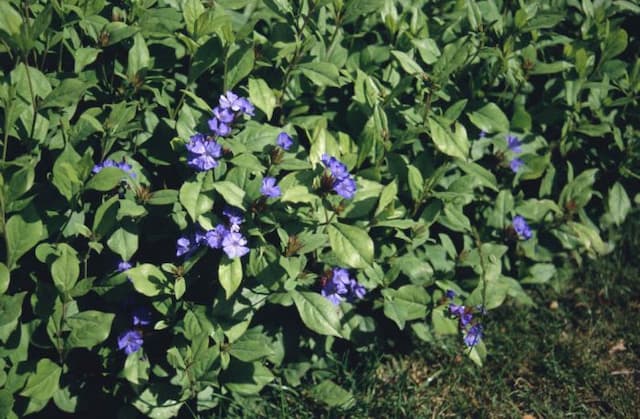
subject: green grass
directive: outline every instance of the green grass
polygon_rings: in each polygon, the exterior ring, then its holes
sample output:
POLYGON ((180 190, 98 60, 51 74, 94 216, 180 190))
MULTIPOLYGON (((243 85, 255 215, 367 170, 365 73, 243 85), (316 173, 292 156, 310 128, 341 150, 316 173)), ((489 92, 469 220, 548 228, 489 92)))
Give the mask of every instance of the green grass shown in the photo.
POLYGON ((462 353, 463 349, 456 338, 440 340, 437 345, 414 342, 410 353, 400 355, 393 351, 359 354, 342 354, 331 366, 326 375, 353 393, 355 402, 349 409, 328 408, 314 401, 308 388, 292 389, 274 384, 260 397, 225 406, 224 417, 321 417, 378 418, 406 417, 417 418, 470 416, 491 418, 536 417, 638 417, 640 410, 640 267, 637 256, 640 251, 640 218, 636 218, 625 226, 623 240, 614 252, 601 260, 587 262, 571 280, 557 283, 535 295, 537 306, 529 310, 507 305, 492 313, 486 320, 486 342, 489 352, 485 366, 479 369, 462 353))

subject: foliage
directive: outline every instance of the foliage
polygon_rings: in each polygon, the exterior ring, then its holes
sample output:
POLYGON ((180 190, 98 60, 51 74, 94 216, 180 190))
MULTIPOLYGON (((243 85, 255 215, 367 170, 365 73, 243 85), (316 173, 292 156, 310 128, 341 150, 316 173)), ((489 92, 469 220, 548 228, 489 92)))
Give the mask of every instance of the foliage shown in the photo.
MULTIPOLYGON (((638 40, 631 26, 640 9, 630 1, 555 1, 545 5, 492 1, 429 2, 403 1, 159 0, 11 0, 0 2, 0 91, 2 154, 0 185, 0 228, 4 261, 0 265, 0 412, 11 418, 44 410, 74 412, 120 409, 119 414, 167 417, 205 412, 227 399, 242 400, 274 382, 296 387, 310 371, 322 370, 335 347, 346 344, 360 351, 371 349, 380 330, 391 325, 429 342, 448 334, 460 334, 459 345, 479 365, 487 355, 480 321, 509 298, 521 305, 533 304, 526 287, 550 283, 585 255, 596 258, 612 250, 617 230, 638 201, 638 94, 640 87, 638 40), (449 303, 455 304, 458 321, 449 312, 449 303)), ((319 383, 313 395, 331 406, 348 407, 353 401, 348 391, 329 380, 319 383)))

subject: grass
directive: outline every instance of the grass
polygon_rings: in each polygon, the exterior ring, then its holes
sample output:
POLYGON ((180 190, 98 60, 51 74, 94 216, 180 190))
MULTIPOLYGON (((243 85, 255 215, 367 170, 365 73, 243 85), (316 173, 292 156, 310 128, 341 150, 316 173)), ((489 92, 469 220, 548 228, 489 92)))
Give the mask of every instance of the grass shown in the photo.
POLYGON ((486 343, 490 354, 483 368, 476 367, 462 352, 457 339, 444 339, 435 344, 413 344, 411 352, 400 355, 396 352, 353 354, 344 354, 332 364, 330 373, 333 380, 352 392, 354 401, 349 409, 330 408, 315 402, 308 389, 296 390, 274 385, 263 396, 230 405, 225 417, 311 417, 388 418, 475 417, 498 418, 610 417, 631 418, 640 416, 640 265, 637 256, 640 251, 640 217, 636 218, 625 225, 623 241, 614 252, 601 260, 588 262, 569 282, 559 283, 534 295, 537 307, 527 310, 507 305, 493 312, 486 323, 486 343))

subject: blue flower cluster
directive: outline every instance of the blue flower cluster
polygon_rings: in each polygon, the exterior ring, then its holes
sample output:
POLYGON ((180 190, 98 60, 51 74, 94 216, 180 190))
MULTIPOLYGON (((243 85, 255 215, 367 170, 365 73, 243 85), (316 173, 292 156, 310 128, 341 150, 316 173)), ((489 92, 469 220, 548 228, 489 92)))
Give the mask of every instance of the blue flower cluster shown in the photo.
POLYGON ((282 132, 278 135, 277 140, 277 145, 283 149, 283 150, 287 151, 292 147, 293 143, 293 139, 285 132, 282 132))
POLYGON ((133 171, 132 166, 124 161, 120 162, 115 161, 110 159, 106 159, 101 163, 95 165, 92 169, 92 173, 95 174, 99 173, 103 169, 109 167, 115 167, 120 169, 129 174, 132 178, 136 178, 136 174, 133 171))
POLYGON ((349 199, 353 197, 356 191, 356 185, 354 177, 350 175, 346 166, 336 158, 325 153, 321 159, 324 165, 329 169, 330 175, 330 185, 335 192, 344 198, 349 199))
POLYGON ((213 138, 200 133, 197 133, 190 137, 189 142, 186 146, 188 152, 187 161, 189 166, 199 171, 205 171, 210 170, 218 166, 218 160, 222 155, 222 147, 215 141, 215 136, 221 137, 225 137, 231 134, 232 129, 232 125, 237 116, 241 114, 253 117, 255 109, 248 99, 241 97, 230 91, 224 95, 220 96, 218 105, 212 111, 213 116, 208 122, 209 127, 214 136, 213 138))
MULTIPOLYGON (((512 135, 508 135, 506 141, 507 139, 507 146, 509 150, 517 155, 522 152, 522 147, 521 149, 522 144, 517 137, 512 135)), ((512 171, 516 173, 524 166, 524 162, 520 158, 514 157, 516 158, 511 159, 509 165, 512 171)))
POLYGON ((242 114, 254 117, 255 109, 248 99, 241 97, 230 91, 227 91, 225 95, 221 95, 219 99, 219 105, 213 109, 213 117, 208 121, 209 127, 214 134, 221 137, 227 137, 231 132, 232 125, 237 115, 242 114))
POLYGON ((532 232, 530 227, 522 216, 517 215, 513 219, 512 224, 513 228, 520 238, 527 240, 532 237, 532 232))
POLYGON ((218 166, 218 160, 222 155, 222 147, 213 139, 209 139, 202 134, 198 133, 190 137, 190 141, 186 146, 188 153, 187 159, 188 165, 200 171, 205 171, 210 170, 218 166))
POLYGON ((281 196, 281 192, 280 187, 276 185, 276 179, 272 177, 265 177, 262 182, 262 185, 260 190, 262 195, 268 198, 276 198, 281 196))
POLYGON ((240 232, 240 225, 245 221, 242 215, 237 209, 227 208, 223 211, 223 215, 228 219, 228 224, 219 224, 212 229, 206 231, 199 228, 193 235, 180 237, 177 241, 177 247, 176 256, 187 256, 191 254, 203 244, 213 249, 222 249, 229 258, 234 258, 241 257, 247 254, 250 250, 247 246, 247 239, 240 232))
MULTIPOLYGON (((463 332, 463 340, 466 346, 473 347, 479 343, 483 335, 483 326, 479 323, 472 324, 474 318, 472 309, 463 305, 459 305, 454 303, 450 303, 448 308, 450 314, 459 319, 459 323, 460 327, 463 332)), ((453 290, 448 290, 446 293, 447 298, 452 299, 454 298, 456 294, 453 290)), ((479 307, 480 312, 484 312, 483 308, 479 307)))
MULTIPOLYGON (((123 351, 128 355, 138 351, 144 343, 142 331, 138 329, 131 329, 122 333, 118 338, 118 348, 123 351)), ((152 312, 147 308, 139 307, 132 312, 132 324, 139 327, 149 325, 152 320, 152 312)))
POLYGON ((345 299, 350 302, 363 298, 366 293, 366 289, 354 279, 350 278, 347 270, 343 268, 335 268, 330 272, 331 277, 326 279, 320 293, 335 305, 337 305, 345 299))

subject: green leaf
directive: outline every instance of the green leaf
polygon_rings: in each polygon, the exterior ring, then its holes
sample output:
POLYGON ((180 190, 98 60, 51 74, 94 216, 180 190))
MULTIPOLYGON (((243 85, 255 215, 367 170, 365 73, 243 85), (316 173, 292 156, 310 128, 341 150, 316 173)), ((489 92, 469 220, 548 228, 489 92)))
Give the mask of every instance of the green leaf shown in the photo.
POLYGON ((88 86, 86 83, 78 79, 65 79, 50 93, 46 97, 41 104, 39 108, 44 109, 54 107, 62 107, 60 108, 76 105, 80 100, 88 86))
POLYGON ((20 27, 23 22, 21 15, 17 12, 10 2, 6 2, 2 1, 4 2, 0 2, 0 31, 4 31, 10 36, 16 35, 20 33, 20 27))
POLYGON ((37 364, 35 373, 30 375, 24 388, 20 393, 21 396, 30 398, 25 414, 36 412, 44 408, 48 401, 59 388, 59 382, 62 371, 62 368, 49 359, 44 358, 39 360, 37 364))
POLYGON ((431 133, 431 137, 438 150, 445 154, 453 157, 457 157, 463 160, 466 160, 469 152, 470 145, 467 136, 466 131, 462 125, 456 122, 456 131, 452 132, 443 120, 429 117, 428 120, 431 133))
POLYGON ((130 278, 136 290, 143 295, 151 297, 156 296, 162 293, 169 293, 167 278, 161 270, 152 264, 142 264, 126 271, 127 276, 130 278))
POLYGON ((502 110, 494 103, 489 103, 476 111, 467 113, 467 115, 472 123, 478 128, 488 133, 505 133, 509 131, 509 120, 502 110))
POLYGON ((222 380, 225 386, 234 393, 242 395, 251 395, 258 394, 264 386, 273 381, 274 377, 270 370, 259 362, 255 362, 250 364, 238 361, 233 361, 223 375, 222 380))
POLYGON ((401 51, 394 50, 390 53, 397 59, 404 71, 411 75, 419 75, 424 72, 420 65, 414 61, 415 60, 405 53, 401 51))
POLYGON ((62 293, 68 293, 75 285, 80 274, 79 263, 75 250, 66 244, 63 244, 58 246, 61 255, 51 264, 51 274, 56 288, 62 293))
POLYGON ((332 381, 327 379, 311 388, 311 394, 313 398, 331 407, 336 407, 344 409, 348 409, 354 405, 356 401, 352 393, 346 390, 332 381))
POLYGON ((249 75, 254 65, 255 58, 253 45, 248 45, 238 49, 228 57, 225 68, 227 68, 224 81, 225 90, 230 90, 234 88, 236 84, 249 75))
POLYGON ((474 180, 480 184, 484 186, 497 192, 498 190, 498 185, 497 180, 494 174, 480 165, 474 162, 467 162, 460 160, 456 161, 457 166, 461 169, 466 173, 473 176, 474 180))
POLYGON ((135 84, 140 76, 140 72, 146 69, 150 68, 150 58, 149 51, 144 38, 139 32, 134 37, 134 43, 128 54, 128 59, 127 76, 129 81, 135 84))
POLYGON ((256 328, 247 331, 237 340, 231 344, 230 355, 242 361, 247 362, 256 361, 265 357, 272 356, 274 352, 269 339, 265 334, 256 328))
POLYGON ((413 201, 419 201, 422 195, 424 188, 424 180, 420 171, 416 167, 412 165, 407 165, 408 173, 408 182, 409 188, 411 195, 413 201))
POLYGON ((158 190, 153 192, 147 202, 147 204, 152 205, 171 205, 178 201, 178 191, 171 189, 164 189, 158 190))
POLYGON ((7 290, 9 286, 10 282, 10 273, 6 265, 5 264, 0 262, 0 295, 4 294, 7 290))
POLYGON ((200 194, 202 189, 202 177, 198 176, 195 180, 184 182, 179 191, 179 196, 180 202, 194 222, 196 222, 200 214, 198 210, 199 207, 198 202, 200 198, 200 194))
POLYGON ((22 312, 22 305, 26 292, 22 292, 14 295, 0 295, 0 340, 5 343, 18 325, 18 321, 22 312))
POLYGON ((124 222, 123 226, 114 231, 108 240, 107 245, 112 251, 120 256, 122 260, 127 261, 131 260, 138 249, 138 237, 136 225, 132 222, 124 222))
POLYGON ((97 58, 101 51, 102 50, 94 48, 88 47, 83 47, 78 49, 74 53, 74 73, 80 73, 88 65, 93 63, 97 58))
POLYGON ((204 13, 205 9, 202 4, 201 0, 185 0, 182 6, 182 10, 187 29, 188 32, 193 35, 195 31, 195 25, 198 18, 204 13))
POLYGON ((86 184, 86 189, 104 192, 112 190, 118 186, 121 180, 126 178, 128 175, 121 169, 114 167, 106 167, 101 170, 90 179, 86 184))
POLYGON ((291 295, 302 320, 306 327, 315 332, 320 334, 341 337, 341 325, 339 312, 339 308, 334 305, 327 299, 318 293, 312 292, 302 292, 292 291, 291 295))
POLYGON ((110 333, 112 322, 115 316, 114 314, 92 310, 88 310, 66 317, 65 321, 71 330, 69 335, 66 340, 66 344, 73 348, 85 348, 90 349, 107 339, 110 333))
POLYGON ((313 62, 309 63, 303 63, 298 66, 298 71, 302 72, 305 76, 315 84, 322 87, 330 86, 333 87, 339 87, 339 69, 335 64, 327 62, 313 62))
POLYGON ((223 256, 218 268, 218 278, 222 287, 225 291, 226 299, 229 299, 239 287, 243 276, 243 270, 240 258, 229 259, 227 256, 223 256))
POLYGON ((392 289, 385 289, 381 291, 384 298, 384 314, 395 322, 401 330, 404 328, 406 321, 425 318, 426 316, 427 306, 430 302, 430 298, 424 287, 416 285, 405 285, 396 290, 392 289))
POLYGON ((229 205, 237 207, 244 210, 246 209, 243 203, 245 195, 245 191, 243 190, 234 183, 229 181, 220 181, 213 184, 214 189, 220 194, 229 205))
POLYGON ((622 225, 628 214, 631 209, 631 202, 624 188, 620 183, 616 182, 609 191, 607 203, 609 213, 613 222, 618 226, 622 225))
POLYGON ((169 387, 169 383, 153 383, 140 393, 139 397, 133 401, 133 405, 143 414, 150 418, 159 419, 167 419, 177 417, 180 410, 184 402, 179 401, 179 395, 169 387))
POLYGON ((6 264, 10 271, 14 269, 19 259, 30 250, 42 239, 45 232, 43 223, 33 207, 28 207, 28 209, 19 214, 13 215, 7 222, 5 226, 6 254, 7 252, 6 264))
POLYGON ((250 78, 248 83, 249 91, 249 96, 251 103, 255 105, 259 109, 264 112, 267 117, 267 121, 271 119, 274 110, 276 106, 276 97, 273 91, 263 79, 258 79, 250 78))
POLYGON ((367 233, 367 232, 359 227, 339 223, 335 223, 328 226, 329 242, 339 261, 348 267, 357 268, 365 268, 369 266, 373 263, 374 251, 374 245, 372 240, 367 233))

